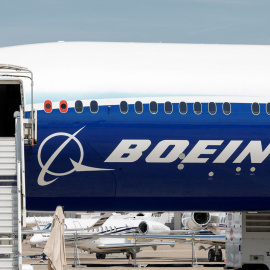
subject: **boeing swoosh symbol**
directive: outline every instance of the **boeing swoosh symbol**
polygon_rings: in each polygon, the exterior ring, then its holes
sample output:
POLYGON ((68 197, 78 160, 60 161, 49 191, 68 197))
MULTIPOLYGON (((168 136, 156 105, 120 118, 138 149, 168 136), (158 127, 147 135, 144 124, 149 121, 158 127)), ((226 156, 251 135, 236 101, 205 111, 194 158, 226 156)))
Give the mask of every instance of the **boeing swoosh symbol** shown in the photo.
POLYGON ((82 162, 84 157, 84 153, 83 148, 80 142, 76 137, 76 135, 85 127, 83 127, 73 134, 69 134, 64 132, 55 133, 47 137, 41 144, 38 151, 38 162, 42 169, 39 175, 38 180, 38 184, 41 186, 45 186, 50 184, 57 180, 59 177, 56 178, 50 181, 46 181, 44 180, 46 173, 56 176, 64 176, 72 173, 76 171, 78 172, 89 171, 106 171, 113 170, 115 169, 110 169, 98 168, 82 165, 82 162), (79 162, 76 162, 70 158, 73 167, 74 168, 69 171, 63 173, 59 173, 51 172, 49 168, 53 162, 60 153, 64 148, 71 140, 74 140, 77 144, 80 150, 81 155, 80 158, 79 162), (61 144, 44 165, 41 160, 41 153, 42 149, 47 141, 54 137, 58 137, 56 136, 65 136, 69 138, 61 144))

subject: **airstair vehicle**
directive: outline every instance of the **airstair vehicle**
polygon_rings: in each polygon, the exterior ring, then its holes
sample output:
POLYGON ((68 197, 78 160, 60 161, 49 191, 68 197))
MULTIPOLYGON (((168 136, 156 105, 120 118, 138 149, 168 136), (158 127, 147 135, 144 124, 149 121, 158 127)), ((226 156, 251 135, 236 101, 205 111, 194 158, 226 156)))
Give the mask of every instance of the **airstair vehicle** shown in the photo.
POLYGON ((21 226, 25 225, 26 211, 25 182, 25 173, 24 146, 27 145, 33 146, 36 142, 37 136, 36 126, 37 128, 37 121, 36 114, 33 109, 33 75, 31 71, 23 67, 8 65, 0 65, 0 269, 22 269, 22 249, 21 226), (26 119, 23 81, 30 79, 31 85, 31 112, 26 119))

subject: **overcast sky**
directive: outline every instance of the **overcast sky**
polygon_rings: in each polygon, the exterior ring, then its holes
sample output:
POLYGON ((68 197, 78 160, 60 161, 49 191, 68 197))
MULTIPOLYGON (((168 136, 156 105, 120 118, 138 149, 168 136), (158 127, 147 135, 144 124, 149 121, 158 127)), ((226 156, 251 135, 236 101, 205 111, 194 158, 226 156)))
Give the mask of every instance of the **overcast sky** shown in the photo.
POLYGON ((270 44, 270 0, 26 0, 8 1, 0 0, 1 5, 0 30, 0 47, 6 46, 57 41, 105 41, 183 43, 212 43, 235 44, 270 44))

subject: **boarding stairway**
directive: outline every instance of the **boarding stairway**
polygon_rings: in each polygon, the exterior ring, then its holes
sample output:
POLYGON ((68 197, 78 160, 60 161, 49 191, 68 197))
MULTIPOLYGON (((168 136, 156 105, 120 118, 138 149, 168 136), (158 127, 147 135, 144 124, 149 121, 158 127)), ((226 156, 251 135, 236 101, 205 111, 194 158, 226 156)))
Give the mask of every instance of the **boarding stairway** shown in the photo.
MULTIPOLYGON (((0 270, 4 269, 7 270, 11 269, 22 270, 22 237, 21 232, 22 226, 25 226, 26 214, 25 177, 25 171, 24 148, 25 145, 34 145, 36 141, 36 126, 37 122, 36 118, 36 114, 33 110, 28 114, 28 118, 25 117, 25 111, 22 104, 18 111, 14 112, 15 124, 15 137, 0 137, 0 270)), ((12 67, 5 65, 5 69, 12 69, 12 67)), ((16 67, 16 73, 18 73, 20 67, 16 67)), ((0 76, 0 83, 4 84, 0 76)), ((1 72, 1 64, 0 66, 0 74, 1 72)))
POLYGON ((18 227, 20 226, 18 218, 19 211, 18 210, 18 200, 20 196, 18 196, 16 161, 16 153, 15 138, 0 138, 0 257, 0 269, 18 269, 19 262, 17 257, 19 253, 18 236, 18 227))

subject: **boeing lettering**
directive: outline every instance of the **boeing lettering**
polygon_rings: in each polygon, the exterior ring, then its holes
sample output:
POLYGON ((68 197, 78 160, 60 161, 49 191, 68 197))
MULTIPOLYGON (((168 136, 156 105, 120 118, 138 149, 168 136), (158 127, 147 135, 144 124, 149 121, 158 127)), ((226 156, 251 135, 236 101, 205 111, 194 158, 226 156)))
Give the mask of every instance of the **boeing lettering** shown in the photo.
MULTIPOLYGON (((170 163, 175 161, 181 153, 183 153, 189 144, 189 140, 161 140, 146 157, 145 160, 148 163, 170 163), (162 156, 170 146, 174 146, 164 158, 162 156)), ((135 162, 143 156, 143 152, 147 150, 151 144, 151 140, 122 140, 112 153, 108 157, 105 162, 115 163, 124 162, 135 162)), ((211 155, 215 153, 217 149, 212 147, 215 146, 217 147, 223 144, 224 140, 199 140, 182 161, 182 163, 206 163, 211 155), (209 157, 200 157, 202 155, 209 155, 209 157)), ((250 155, 251 163, 261 163, 270 155, 270 143, 263 151, 261 141, 250 141, 249 143, 240 154, 232 163, 240 163, 250 155)), ((226 163, 244 141, 241 140, 231 140, 223 150, 212 163, 226 163)))

